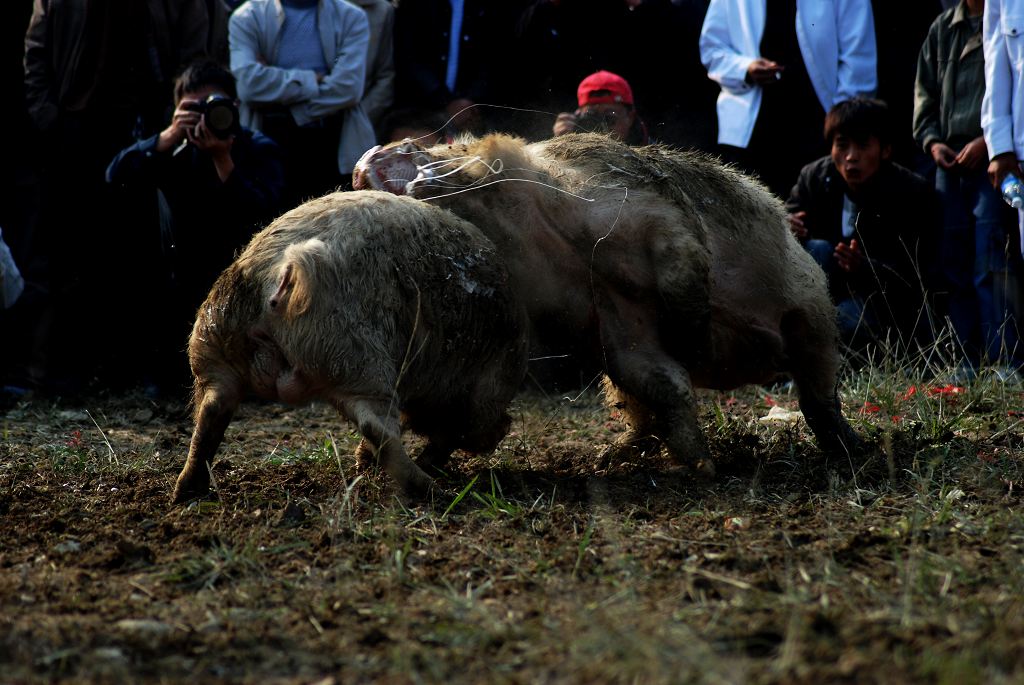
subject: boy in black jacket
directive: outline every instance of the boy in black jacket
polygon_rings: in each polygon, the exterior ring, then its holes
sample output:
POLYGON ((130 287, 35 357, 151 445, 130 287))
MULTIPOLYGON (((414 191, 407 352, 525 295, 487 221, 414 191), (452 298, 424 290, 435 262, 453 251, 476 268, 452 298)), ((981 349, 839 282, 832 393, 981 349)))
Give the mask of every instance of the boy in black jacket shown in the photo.
POLYGON ((831 148, 830 155, 804 166, 787 202, 792 230, 826 272, 837 309, 841 336, 848 345, 859 346, 868 341, 885 339, 891 330, 906 344, 923 321, 924 296, 934 267, 934 249, 939 223, 939 206, 933 188, 924 178, 892 162, 888 108, 883 101, 857 98, 837 104, 825 118, 825 137, 831 148))

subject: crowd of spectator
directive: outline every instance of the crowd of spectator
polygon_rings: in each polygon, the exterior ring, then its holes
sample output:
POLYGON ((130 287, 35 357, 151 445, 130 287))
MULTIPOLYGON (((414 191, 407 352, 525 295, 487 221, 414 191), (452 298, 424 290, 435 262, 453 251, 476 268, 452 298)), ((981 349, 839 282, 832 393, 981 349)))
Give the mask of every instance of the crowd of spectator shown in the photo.
POLYGON ((144 387, 178 394, 189 379, 182 352, 191 318, 218 273, 262 225, 307 199, 349 185, 353 164, 371 146, 413 136, 428 145, 463 133, 508 132, 533 141, 578 130, 609 132, 631 144, 660 143, 714 154, 756 176, 787 205, 792 231, 827 273, 845 343, 857 348, 892 336, 927 343, 948 323, 966 371, 994 361, 1012 373, 1024 363, 1016 326, 1021 316, 1020 241, 1024 226, 996 189, 1024 157, 1023 0, 420 0, 21 0, 9 4, 1 73, 16 114, 0 169, 0 253, 4 288, 0 311, 0 380, 8 393, 39 392, 64 395, 102 388, 144 387))

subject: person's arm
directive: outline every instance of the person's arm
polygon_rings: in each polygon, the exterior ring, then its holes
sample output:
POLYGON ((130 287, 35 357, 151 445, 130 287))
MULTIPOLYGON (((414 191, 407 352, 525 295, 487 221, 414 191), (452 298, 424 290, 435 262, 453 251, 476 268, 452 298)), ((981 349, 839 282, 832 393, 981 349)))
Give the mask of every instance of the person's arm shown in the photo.
POLYGON ((316 72, 306 69, 285 69, 269 65, 269 56, 260 54, 259 46, 259 18, 252 5, 247 3, 240 6, 230 17, 229 28, 230 68, 236 78, 239 100, 254 104, 281 104, 288 105, 310 99, 319 93, 316 72))
POLYGON ((709 7, 701 30, 699 42, 701 60, 708 72, 708 77, 719 84, 725 90, 737 93, 749 91, 756 86, 747 81, 748 70, 757 57, 741 54, 738 48, 732 44, 729 32, 730 22, 734 19, 730 17, 729 4, 726 0, 712 0, 709 7))
POLYGON ((981 122, 990 160, 989 171, 990 179, 997 188, 1008 173, 1019 169, 1019 162, 1016 157, 1013 138, 1014 126, 1012 111, 1013 79, 1013 66, 1010 61, 1001 24, 1001 1, 989 0, 985 5, 983 21, 983 38, 986 87, 981 109, 981 122))
POLYGON ((873 96, 877 89, 877 52, 873 16, 870 0, 836 0, 838 36, 838 82, 833 105, 858 96, 873 96))
POLYGON ((815 226, 817 217, 811 209, 814 192, 811 188, 814 164, 809 164, 802 169, 785 203, 786 210, 788 215, 790 230, 797 239, 803 242, 812 237, 811 228, 815 226))
POLYGON ((48 17, 49 0, 35 0, 32 14, 26 34, 24 63, 25 73, 25 95, 29 113, 37 129, 44 132, 51 130, 58 118, 58 105, 54 87, 51 60, 51 51, 48 44, 48 17))
POLYGON ((137 187, 145 185, 155 185, 160 166, 169 157, 170 153, 158 151, 159 134, 146 139, 141 140, 122 150, 116 155, 106 169, 105 176, 107 183, 122 187, 137 187))
POLYGON ((940 99, 941 93, 938 72, 939 49, 938 42, 938 19, 933 24, 922 46, 918 56, 914 95, 913 128, 914 138, 924 151, 932 156, 939 165, 948 168, 956 154, 945 143, 941 135, 940 99), (945 148, 948 154, 939 155, 945 148), (932 150, 934 144, 938 149, 932 150))
POLYGON ((290 108, 295 121, 300 125, 357 105, 362 99, 365 82, 366 62, 369 39, 369 24, 365 12, 353 6, 344 4, 344 10, 339 18, 343 24, 339 27, 339 49, 331 63, 330 70, 319 85, 318 92, 307 101, 295 104, 290 108))

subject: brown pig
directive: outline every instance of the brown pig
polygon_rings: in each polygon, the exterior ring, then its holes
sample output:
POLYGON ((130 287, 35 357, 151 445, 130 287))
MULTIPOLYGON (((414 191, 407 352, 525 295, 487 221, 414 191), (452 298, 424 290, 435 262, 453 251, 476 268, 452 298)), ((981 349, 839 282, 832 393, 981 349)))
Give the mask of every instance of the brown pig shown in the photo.
POLYGON ((195 426, 186 463, 178 478, 172 499, 178 503, 209 493, 209 467, 236 408, 247 395, 294 404, 327 401, 354 425, 404 495, 422 496, 433 481, 407 454, 401 442, 401 423, 429 440, 420 459, 428 463, 443 461, 455 448, 486 453, 506 435, 510 421, 505 409, 522 381, 526 365, 526 322, 520 306, 511 293, 508 274, 496 256, 493 244, 474 226, 437 207, 378 191, 329 194, 288 212, 257 234, 236 261, 219 277, 197 316, 187 349, 193 373, 195 426))
POLYGON ((475 224, 492 239, 508 265, 515 289, 527 308, 534 335, 550 349, 582 354, 605 371, 609 402, 624 409, 630 428, 608 454, 651 450, 663 444, 677 461, 712 471, 696 417, 693 387, 729 389, 748 383, 767 383, 788 372, 800 393, 800 408, 822 447, 842 452, 859 441, 841 413, 836 387, 839 364, 837 331, 824 273, 790 234, 783 205, 756 181, 706 155, 659 146, 633 148, 603 135, 566 135, 532 144, 508 136, 494 135, 424 149, 408 141, 368 151, 356 166, 354 184, 416 197, 447 209, 475 224))

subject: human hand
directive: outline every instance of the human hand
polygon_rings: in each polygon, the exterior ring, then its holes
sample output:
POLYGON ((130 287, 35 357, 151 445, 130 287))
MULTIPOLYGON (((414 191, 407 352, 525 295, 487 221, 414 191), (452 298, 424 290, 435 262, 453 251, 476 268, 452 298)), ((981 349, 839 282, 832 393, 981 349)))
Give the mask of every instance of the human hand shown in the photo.
POLYGON ((807 215, 807 211, 799 211, 797 212, 788 214, 790 229, 794 236, 799 239, 805 239, 809 233, 804 223, 807 215))
POLYGON ((206 125, 205 121, 201 117, 199 122, 193 129, 188 132, 188 136, 189 140, 196 148, 209 154, 215 159, 230 155, 234 140, 234 136, 230 135, 225 138, 221 138, 212 133, 206 125))
POLYGON ((767 85, 781 79, 781 74, 785 67, 773 61, 760 58, 756 58, 748 67, 745 79, 748 83, 759 85, 767 85))
POLYGON ((553 126, 553 136, 559 136, 573 132, 576 130, 578 119, 575 113, 564 112, 559 113, 553 126))
POLYGON ((850 240, 849 246, 842 242, 837 243, 834 252, 834 257, 839 267, 850 274, 860 270, 864 262, 864 255, 862 249, 856 238, 850 240))
POLYGON ((983 137, 979 136, 966 145, 955 158, 956 164, 972 172, 980 171, 984 167, 988 160, 988 155, 987 146, 983 137))
POLYGON ((1022 175, 1020 163, 1014 152, 1006 152, 992 158, 988 166, 988 172, 989 178, 995 188, 999 190, 1003 180, 1007 174, 1012 173, 1022 175))
POLYGON ((174 112, 170 124, 159 135, 157 143, 157 151, 164 152, 175 149, 184 141, 189 139, 189 135, 201 121, 201 114, 196 109, 199 105, 199 99, 185 96, 178 104, 174 112))
POLYGON ((949 169, 953 167, 957 161, 957 153, 950 147, 942 142, 935 142, 930 146, 929 151, 934 161, 940 168, 949 169))

